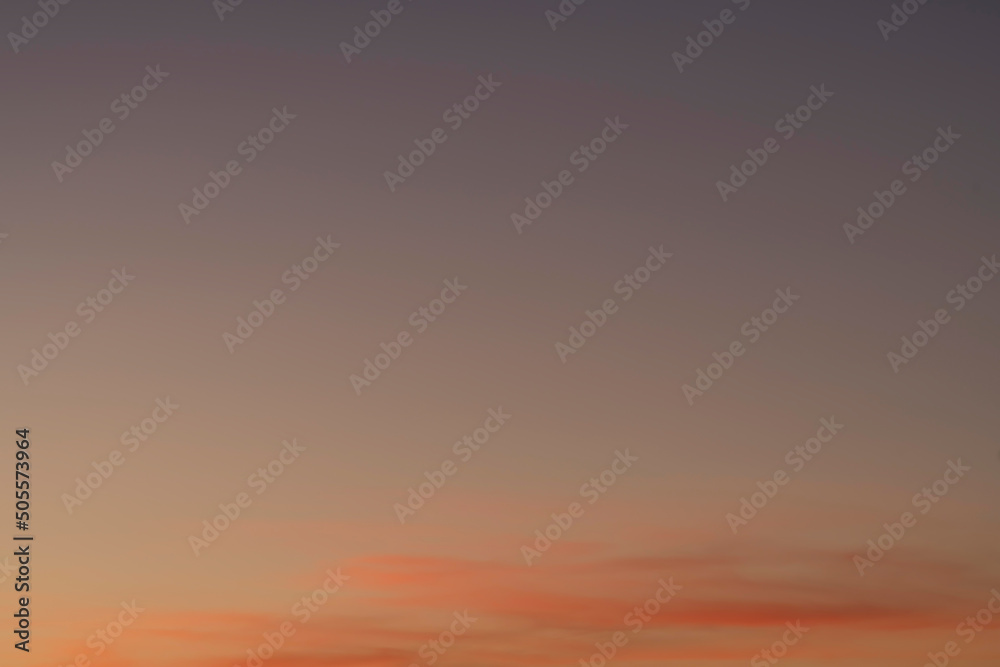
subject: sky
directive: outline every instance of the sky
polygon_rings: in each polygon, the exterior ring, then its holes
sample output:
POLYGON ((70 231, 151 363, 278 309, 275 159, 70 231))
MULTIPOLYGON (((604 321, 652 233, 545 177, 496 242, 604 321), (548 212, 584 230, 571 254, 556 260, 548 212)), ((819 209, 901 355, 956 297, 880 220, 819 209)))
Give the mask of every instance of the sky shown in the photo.
POLYGON ((687 2, 321 2, 93 0, 62 5, 15 0, 0 7, 3 156, 0 160, 0 301, 4 309, 0 425, 12 434, 5 465, 16 466, 16 429, 29 429, 31 590, 17 593, 15 541, 0 552, 3 665, 105 667, 537 667, 750 666, 991 667, 1000 655, 997 366, 1000 306, 996 106, 998 7, 984 1, 794 3, 790 0, 687 2), (21 596, 29 595, 30 651, 17 650, 12 631, 21 596))

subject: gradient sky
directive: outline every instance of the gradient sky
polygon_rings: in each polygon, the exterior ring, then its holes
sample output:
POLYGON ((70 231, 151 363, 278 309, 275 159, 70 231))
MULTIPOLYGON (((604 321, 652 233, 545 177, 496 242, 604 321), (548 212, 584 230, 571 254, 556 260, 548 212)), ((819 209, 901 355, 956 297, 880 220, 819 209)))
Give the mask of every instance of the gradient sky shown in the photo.
MULTIPOLYGON (((780 660, 800 666, 917 667, 952 640, 962 649, 952 664, 992 667, 1000 656, 999 618, 966 643, 956 629, 998 590, 998 279, 956 312, 947 295, 1000 250, 995 81, 1000 14, 992 2, 932 0, 885 41, 876 23, 892 13, 891 2, 689 2, 589 1, 553 32, 544 15, 558 2, 403 1, 403 11, 348 65, 338 45, 387 3, 246 0, 221 22, 210 0, 143 2, 91 0, 67 4, 19 51, 0 54, 4 88, 0 292, 4 313, 2 425, 31 428, 33 497, 32 652, 1 648, 3 665, 68 666, 80 655, 103 667, 231 667, 287 621, 297 630, 265 664, 271 667, 404 667, 431 664, 420 650, 465 610, 478 619, 434 664, 475 667, 579 665, 621 630, 629 639, 610 662, 619 665, 744 666, 798 622, 810 629, 780 660), (298 116, 190 225, 177 211, 278 107, 298 116), (942 128, 952 127, 962 138, 852 245, 843 230, 942 128), (715 186, 821 84, 835 95, 725 203, 715 186), (502 85, 393 193, 383 176, 489 74, 502 85), (156 64, 170 75, 61 183, 51 168, 156 64), (188 538, 243 491, 253 502, 211 546, 195 556, 188 538), (911 362, 894 372, 886 355, 943 307, 951 318, 911 362), (737 19, 681 74, 671 55, 728 7, 737 19), (520 235, 510 218, 565 168, 574 183, 520 235), (222 337, 277 287, 288 299, 232 354, 222 337), (620 309, 564 364, 554 347, 609 297, 620 309), (348 380, 403 330, 414 342, 359 396, 348 380), (393 506, 450 458, 458 471, 402 525, 393 506), (747 350, 692 406, 681 390, 736 340, 747 350), (725 517, 781 469, 792 478, 735 534, 725 517), (82 332, 27 385, 16 370, 71 321, 82 332), (862 577, 854 559, 907 510, 918 520, 862 577), (629 126, 583 174, 569 162, 574 151, 600 133, 607 117, 629 126), (529 566, 521 549, 574 501, 585 511, 529 566), (754 343, 740 330, 785 288, 802 298, 754 343), (63 498, 116 449, 125 462, 70 514, 63 498), (124 266, 136 279, 89 323, 76 309, 124 266), (799 472, 784 458, 831 417, 845 427, 799 472), (451 447, 500 407, 512 417, 466 462, 451 447), (167 397, 181 407, 132 453, 120 438, 167 397), (247 480, 294 438, 305 450, 259 496, 247 480), (911 500, 958 460, 972 469, 924 515, 911 500), (628 302, 614 285, 646 261, 651 245, 673 255, 628 302), (469 288, 421 333, 409 318, 455 278, 469 288), (319 236, 341 246, 294 292, 281 277, 314 250, 319 236), (591 505, 579 490, 626 450, 639 459, 591 505), (671 578, 681 591, 634 634, 624 619, 671 578), (292 610, 338 569, 349 579, 305 624, 292 610), (99 656, 93 640, 133 599, 145 611, 99 656)), ((0 28, 12 32, 38 5, 19 0, 0 7, 0 28)), ((2 557, 0 609, 10 623, 16 597, 2 557)))

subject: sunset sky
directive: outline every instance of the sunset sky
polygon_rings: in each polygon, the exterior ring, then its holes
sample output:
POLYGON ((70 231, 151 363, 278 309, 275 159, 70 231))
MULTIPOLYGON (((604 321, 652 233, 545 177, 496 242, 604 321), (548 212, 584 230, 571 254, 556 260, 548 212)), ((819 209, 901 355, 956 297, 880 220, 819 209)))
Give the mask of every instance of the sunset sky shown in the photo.
MULTIPOLYGON (((342 46, 390 2, 247 1, 221 13, 211 0, 94 0, 64 4, 35 35, 0 55, 4 94, 0 183, 0 297, 4 310, 2 428, 30 428, 32 460, 31 653, 13 649, 14 546, 0 560, 4 667, 257 667, 262 644, 267 667, 615 667, 676 666, 920 667, 927 664, 995 667, 1000 656, 1000 613, 998 342, 1000 319, 996 81, 1000 11, 989 1, 929 1, 891 32, 892 2, 587 2, 554 24, 559 2, 400 1, 389 23, 348 61, 342 46), (681 72, 674 55, 727 10, 732 20, 681 72), (863 233, 844 228, 877 202, 893 202, 863 233), (756 154, 761 160, 725 199, 718 186, 756 154), (91 154, 69 163, 66 149, 100 136, 91 154), (776 124, 813 104, 790 137, 776 124), (433 145, 410 172, 399 159, 433 145), (936 145, 927 169, 904 165, 936 145)), ((20 34, 38 3, 18 0, 0 7, 0 27, 20 34)))

